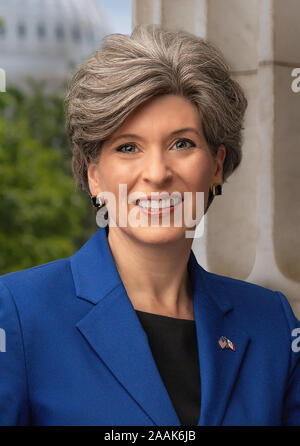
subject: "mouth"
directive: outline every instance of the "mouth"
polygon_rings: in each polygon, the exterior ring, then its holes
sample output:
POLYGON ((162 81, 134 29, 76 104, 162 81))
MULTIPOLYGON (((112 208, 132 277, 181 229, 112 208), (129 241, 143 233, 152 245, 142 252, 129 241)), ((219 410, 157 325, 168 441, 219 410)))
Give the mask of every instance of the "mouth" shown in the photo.
POLYGON ((137 200, 135 205, 138 206, 142 213, 146 214, 147 215, 160 215, 167 214, 173 211, 182 204, 183 200, 183 199, 179 198, 175 198, 170 200, 171 199, 163 200, 137 200))

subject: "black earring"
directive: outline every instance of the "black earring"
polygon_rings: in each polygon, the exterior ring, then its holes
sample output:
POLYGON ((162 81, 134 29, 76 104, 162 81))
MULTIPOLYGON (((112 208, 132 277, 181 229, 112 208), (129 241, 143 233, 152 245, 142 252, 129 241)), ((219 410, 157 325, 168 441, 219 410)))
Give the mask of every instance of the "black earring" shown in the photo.
POLYGON ((98 196, 91 196, 91 199, 94 206, 95 207, 98 209, 102 208, 105 204, 105 202, 103 198, 102 199, 101 195, 96 195, 98 196))
POLYGON ((106 230, 108 235, 108 211, 106 208, 106 204, 104 198, 100 196, 102 195, 99 195, 95 196, 90 196, 93 204, 96 209, 97 209, 96 218, 97 226, 107 228, 106 230))
POLYGON ((212 192, 213 196, 220 195, 222 195, 222 184, 213 184, 212 188, 212 192))

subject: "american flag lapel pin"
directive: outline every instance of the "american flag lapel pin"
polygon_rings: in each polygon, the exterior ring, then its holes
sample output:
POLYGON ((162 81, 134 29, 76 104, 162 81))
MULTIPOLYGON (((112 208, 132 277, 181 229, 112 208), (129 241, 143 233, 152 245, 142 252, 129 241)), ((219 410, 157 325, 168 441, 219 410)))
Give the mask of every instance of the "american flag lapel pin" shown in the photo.
POLYGON ((221 336, 218 342, 222 349, 222 350, 227 348, 232 350, 235 351, 235 347, 233 343, 227 338, 225 336, 221 336))

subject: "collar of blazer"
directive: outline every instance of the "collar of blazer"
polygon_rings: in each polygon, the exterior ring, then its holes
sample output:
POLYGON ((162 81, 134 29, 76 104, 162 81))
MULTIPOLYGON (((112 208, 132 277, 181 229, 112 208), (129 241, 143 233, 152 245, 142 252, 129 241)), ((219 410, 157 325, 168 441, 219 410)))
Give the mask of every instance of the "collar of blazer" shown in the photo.
MULTIPOLYGON (((140 406, 154 424, 160 426, 179 426, 180 422, 157 368, 149 346, 147 336, 137 316, 120 277, 109 247, 105 228, 101 228, 70 258, 73 277, 77 297, 88 301, 94 304, 91 309, 76 325, 79 330, 94 351, 105 363, 111 372, 140 406)), ((191 251, 188 267, 194 292, 194 313, 197 335, 201 385, 201 409, 198 425, 218 425, 222 422, 250 337, 239 325, 238 319, 234 314, 234 306, 232 302, 230 280, 221 276, 208 272, 199 265, 193 252, 191 251), (227 336, 235 345, 235 351, 228 349, 222 350, 218 342, 221 336, 227 336)))

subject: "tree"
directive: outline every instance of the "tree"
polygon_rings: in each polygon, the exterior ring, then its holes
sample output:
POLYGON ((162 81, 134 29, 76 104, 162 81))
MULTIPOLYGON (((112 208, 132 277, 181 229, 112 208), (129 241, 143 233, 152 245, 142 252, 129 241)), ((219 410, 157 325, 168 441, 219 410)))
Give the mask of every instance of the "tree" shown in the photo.
POLYGON ((64 111, 62 98, 43 94, 42 85, 32 84, 32 94, 27 94, 15 88, 8 88, 6 93, 0 93, 0 259, 0 274, 26 268, 44 263, 73 254, 97 229, 87 196, 77 189, 71 171, 71 157, 64 128, 64 111))

